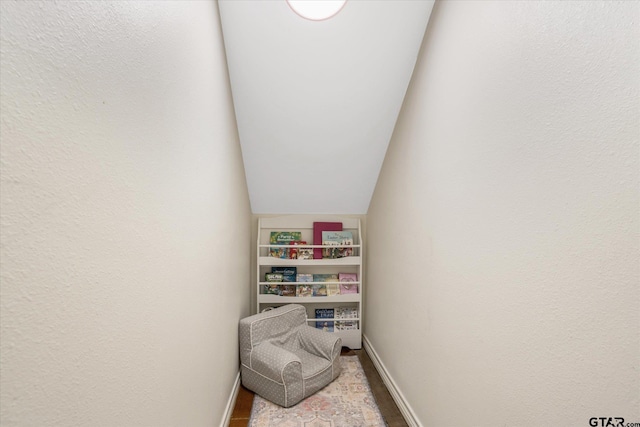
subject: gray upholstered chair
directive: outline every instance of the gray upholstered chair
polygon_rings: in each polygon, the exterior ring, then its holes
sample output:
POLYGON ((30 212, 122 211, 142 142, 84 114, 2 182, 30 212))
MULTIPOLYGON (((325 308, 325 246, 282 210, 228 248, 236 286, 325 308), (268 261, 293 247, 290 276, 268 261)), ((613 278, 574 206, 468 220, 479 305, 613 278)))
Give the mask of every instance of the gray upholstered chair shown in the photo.
POLYGON ((338 377, 341 367, 339 358, 341 350, 341 339, 333 333, 324 332, 307 324, 305 307, 298 304, 290 304, 242 319, 239 326, 241 369, 242 384, 264 398, 284 407, 292 406, 321 389, 338 377))

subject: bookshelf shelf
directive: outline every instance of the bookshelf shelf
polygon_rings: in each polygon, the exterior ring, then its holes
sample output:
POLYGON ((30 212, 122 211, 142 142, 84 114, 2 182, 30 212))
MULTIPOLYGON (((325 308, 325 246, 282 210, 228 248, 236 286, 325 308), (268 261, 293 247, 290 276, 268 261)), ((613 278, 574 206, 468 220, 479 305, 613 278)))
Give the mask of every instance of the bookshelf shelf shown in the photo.
POLYGON ((342 338, 343 345, 353 349, 359 349, 363 346, 361 332, 363 323, 362 296, 364 285, 362 273, 363 245, 360 220, 356 218, 322 215, 311 219, 307 216, 290 215, 286 216, 258 218, 257 257, 257 275, 255 283, 256 299, 256 311, 260 312, 266 309, 292 303, 305 305, 309 325, 315 326, 317 322, 332 322, 336 327, 333 332, 342 338), (265 280, 266 273, 271 273, 274 267, 295 267, 297 273, 312 274, 326 274, 353 273, 357 274, 357 281, 348 283, 358 286, 358 293, 353 293, 325 296, 284 296, 264 293, 266 285, 289 285, 298 286, 328 283, 319 281, 269 282, 265 280), (290 246, 270 244, 270 234, 277 231, 296 231, 301 233, 302 239, 308 243, 299 247, 308 248, 344 247, 352 249, 352 255, 333 259, 292 259, 269 256, 270 249, 285 247, 290 248, 296 246, 290 246), (342 230, 351 232, 353 236, 353 244, 333 246, 321 245, 314 241, 314 222, 333 222, 342 223, 342 230), (349 318, 316 318, 317 310, 335 309, 338 308, 347 308, 355 313, 349 318), (356 325, 356 329, 337 329, 338 322, 351 322, 356 325))
POLYGON ((260 256, 258 262, 260 266, 357 266, 361 265, 361 256, 352 256, 334 259, 316 259, 308 260, 286 259, 264 256, 260 256))
POLYGON ((324 304, 322 305, 351 302, 359 302, 360 298, 356 294, 321 297, 295 297, 261 294, 259 298, 262 304, 279 304, 281 305, 294 303, 297 304, 324 304))

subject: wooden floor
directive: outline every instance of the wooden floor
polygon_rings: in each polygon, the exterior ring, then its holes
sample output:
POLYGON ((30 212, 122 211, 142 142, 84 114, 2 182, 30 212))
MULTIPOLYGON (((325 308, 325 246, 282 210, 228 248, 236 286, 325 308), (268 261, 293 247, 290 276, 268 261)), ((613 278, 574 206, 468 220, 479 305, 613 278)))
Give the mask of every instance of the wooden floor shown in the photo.
MULTIPOLYGON (((385 421, 389 427, 408 427, 408 426, 375 368, 367 353, 363 350, 355 350, 343 349, 342 355, 352 355, 355 353, 358 357, 364 370, 376 401, 385 421)), ((254 394, 250 391, 241 386, 238 395, 230 423, 229 427, 247 427, 252 406, 254 394)))

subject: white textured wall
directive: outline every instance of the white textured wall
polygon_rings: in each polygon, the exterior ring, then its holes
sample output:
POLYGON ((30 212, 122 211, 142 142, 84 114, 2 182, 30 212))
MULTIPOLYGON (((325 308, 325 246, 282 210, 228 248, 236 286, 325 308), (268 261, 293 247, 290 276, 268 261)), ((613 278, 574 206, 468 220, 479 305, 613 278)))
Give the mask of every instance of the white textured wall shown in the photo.
POLYGON ((237 320, 250 311, 247 292, 249 281, 250 208, 231 101, 216 3, 208 1, 54 2, 1 2, 1 205, 2 209, 1 276, 1 426, 218 426, 238 370, 237 320))
POLYGON ((627 422, 640 422, 639 130, 639 2, 598 1, 442 1, 435 6, 418 63, 368 214, 368 285, 365 332, 422 424, 431 427, 454 426, 587 426, 591 417, 624 416, 627 422))

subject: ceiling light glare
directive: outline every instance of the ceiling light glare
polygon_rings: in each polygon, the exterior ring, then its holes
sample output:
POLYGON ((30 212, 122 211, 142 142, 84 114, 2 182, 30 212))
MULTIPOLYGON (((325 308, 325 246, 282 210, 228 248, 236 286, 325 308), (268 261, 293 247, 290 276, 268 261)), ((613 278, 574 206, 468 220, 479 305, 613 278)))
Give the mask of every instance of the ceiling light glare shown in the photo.
POLYGON ((328 19, 334 16, 344 7, 346 0, 287 0, 287 2, 294 12, 303 17, 310 20, 323 20, 328 19))

